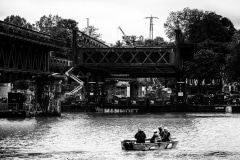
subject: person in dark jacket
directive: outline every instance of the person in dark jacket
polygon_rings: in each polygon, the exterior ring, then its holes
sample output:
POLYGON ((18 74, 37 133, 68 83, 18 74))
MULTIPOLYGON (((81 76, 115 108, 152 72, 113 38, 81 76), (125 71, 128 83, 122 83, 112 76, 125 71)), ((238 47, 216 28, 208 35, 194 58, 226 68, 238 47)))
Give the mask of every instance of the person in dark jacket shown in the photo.
POLYGON ((163 135, 162 140, 162 142, 170 141, 171 135, 167 128, 168 127, 164 127, 163 135))
POLYGON ((151 139, 150 138, 150 143, 156 143, 161 141, 161 138, 157 131, 158 130, 154 131, 154 133, 151 139))
POLYGON ((135 137, 136 141, 136 143, 145 143, 146 135, 147 134, 143 133, 145 132, 140 129, 139 128, 137 133, 136 133, 134 137, 135 137))
POLYGON ((164 132, 162 127, 160 127, 158 128, 160 137, 163 138, 163 134, 164 132))

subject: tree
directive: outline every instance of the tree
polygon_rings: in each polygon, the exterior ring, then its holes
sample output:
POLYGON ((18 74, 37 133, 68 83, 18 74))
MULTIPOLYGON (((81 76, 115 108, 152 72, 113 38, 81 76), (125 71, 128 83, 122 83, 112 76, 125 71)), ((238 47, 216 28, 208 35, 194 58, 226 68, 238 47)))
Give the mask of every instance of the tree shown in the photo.
POLYGON ((198 79, 199 86, 199 90, 201 93, 201 85, 203 78, 222 78, 225 74, 226 70, 226 56, 230 53, 229 44, 235 31, 235 29, 231 21, 227 18, 210 11, 205 11, 194 9, 184 8, 183 11, 171 12, 164 26, 166 34, 169 38, 173 39, 175 35, 175 29, 180 28, 182 32, 185 42, 193 43, 197 44, 197 51, 194 55, 194 60, 190 62, 185 63, 186 74, 186 78, 193 78, 198 79), (202 58, 198 58, 201 54, 202 58))
POLYGON ((77 28, 78 23, 74 20, 70 19, 64 19, 57 15, 53 16, 50 14, 48 17, 44 15, 44 16, 40 18, 40 20, 36 22, 36 25, 39 31, 42 32, 49 34, 52 38, 61 40, 66 42, 66 46, 65 47, 71 48, 72 46, 72 30, 74 29, 78 30, 78 26, 77 28))
POLYGON ((175 39, 175 31, 176 29, 180 29, 182 31, 183 37, 186 40, 188 40, 189 34, 189 26, 194 23, 200 21, 204 15, 204 13, 202 10, 185 8, 181 11, 171 12, 170 13, 167 19, 166 23, 164 23, 165 32, 167 36, 171 41, 175 39))
POLYGON ((217 14, 213 12, 194 9, 185 8, 181 11, 171 12, 170 13, 167 19, 166 23, 164 23, 165 32, 167 36, 170 40, 173 40, 175 36, 175 29, 179 29, 182 31, 183 37, 187 42, 197 43, 202 42, 208 39, 217 42, 230 42, 233 35, 236 29, 234 27, 231 21, 227 18, 217 14))
POLYGON ((87 34, 93 38, 97 39, 101 37, 101 35, 102 34, 98 33, 97 34, 98 28, 94 28, 96 27, 89 25, 91 26, 82 29, 82 32, 86 34, 87 34))
POLYGON ((230 45, 229 45, 232 52, 228 55, 227 60, 226 71, 227 69, 227 77, 232 81, 240 81, 240 30, 239 30, 237 31, 236 31, 232 39, 232 41, 230 45))
POLYGON ((155 45, 162 45, 160 44, 164 43, 164 39, 163 38, 159 36, 160 37, 156 37, 154 40, 155 45))
POLYGON ((74 21, 76 20, 70 19, 61 19, 59 22, 58 20, 57 27, 73 30, 74 29, 78 30, 78 26, 77 28, 78 22, 74 21))
POLYGON ((50 14, 48 17, 44 15, 44 16, 41 17, 39 21, 36 21, 36 25, 38 30, 41 32, 52 35, 53 34, 54 34, 53 28, 56 27, 59 21, 63 19, 57 15, 53 16, 50 14))
POLYGON ((57 38, 64 39, 66 41, 67 45, 67 47, 72 47, 72 30, 78 30, 78 26, 77 28, 78 23, 74 20, 70 19, 61 19, 57 24, 57 29, 61 31, 58 31, 57 34, 57 38))
POLYGON ((11 23, 18 26, 33 30, 34 29, 33 25, 26 21, 26 19, 21 17, 18 15, 14 16, 16 15, 10 15, 12 16, 8 16, 3 20, 6 22, 11 23))
POLYGON ((189 27, 189 41, 194 43, 198 43, 202 42, 206 40, 211 40, 215 42, 231 42, 231 41, 236 29, 234 27, 231 21, 227 18, 217 14, 213 12, 205 12, 203 16, 200 20, 190 24, 189 27))
MULTIPOLYGON (((150 39, 145 39, 145 40, 137 38, 133 39, 134 38, 130 39, 130 40, 135 47, 160 47, 169 45, 171 44, 165 41, 164 40, 162 37, 156 37, 156 38, 152 40, 150 39)), ((125 42, 126 44, 125 46, 123 42, 122 44, 120 41, 117 41, 115 45, 115 47, 125 47, 123 46, 127 47, 126 46, 131 47, 129 43, 130 42, 125 42)))
POLYGON ((194 58, 193 61, 187 61, 184 66, 185 76, 189 78, 196 79, 198 80, 198 92, 201 93, 202 91, 201 89, 202 81, 205 79, 217 78, 220 77, 221 72, 221 68, 222 64, 216 59, 219 59, 219 54, 216 53, 211 50, 206 50, 202 49, 194 54, 194 58))

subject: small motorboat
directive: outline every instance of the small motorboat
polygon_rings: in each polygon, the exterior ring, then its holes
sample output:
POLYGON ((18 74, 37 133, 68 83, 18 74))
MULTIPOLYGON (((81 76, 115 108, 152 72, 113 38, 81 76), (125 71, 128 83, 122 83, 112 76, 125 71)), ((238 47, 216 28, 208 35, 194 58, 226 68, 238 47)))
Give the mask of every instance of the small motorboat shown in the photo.
POLYGON ((178 143, 178 141, 174 140, 169 141, 165 142, 160 142, 152 143, 148 142, 144 143, 136 143, 136 140, 123 140, 125 141, 121 141, 121 145, 123 150, 143 150, 141 151, 155 150, 172 149, 176 148, 176 147, 178 143))

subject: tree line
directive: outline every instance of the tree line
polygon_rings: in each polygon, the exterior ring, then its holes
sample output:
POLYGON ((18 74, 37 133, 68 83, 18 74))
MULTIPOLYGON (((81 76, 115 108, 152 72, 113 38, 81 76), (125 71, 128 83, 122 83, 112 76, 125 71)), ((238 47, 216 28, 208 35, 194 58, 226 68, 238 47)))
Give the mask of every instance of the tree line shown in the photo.
POLYGON ((180 29, 182 32, 182 37, 184 42, 188 43, 192 43, 196 44, 197 48, 192 61, 188 61, 184 62, 184 72, 186 78, 192 78, 198 80, 198 91, 201 92, 201 85, 203 80, 210 81, 213 79, 225 80, 225 83, 238 82, 240 79, 240 46, 239 42, 240 38, 240 30, 236 29, 230 19, 227 18, 210 11, 205 11, 197 9, 184 8, 183 10, 179 11, 171 12, 167 18, 167 20, 164 24, 165 33, 169 39, 174 39, 175 35, 175 29, 180 29))

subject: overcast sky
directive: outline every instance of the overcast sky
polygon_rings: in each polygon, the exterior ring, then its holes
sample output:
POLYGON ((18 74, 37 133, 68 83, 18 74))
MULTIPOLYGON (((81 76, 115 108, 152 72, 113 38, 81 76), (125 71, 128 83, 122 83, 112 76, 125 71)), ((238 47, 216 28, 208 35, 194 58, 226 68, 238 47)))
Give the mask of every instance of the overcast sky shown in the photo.
POLYGON ((191 9, 197 8, 206 11, 213 11, 222 16, 230 19, 233 23, 236 29, 240 29, 240 0, 0 0, 0 20, 2 20, 8 16, 13 15, 18 15, 24 18, 30 23, 34 23, 40 19, 44 15, 48 16, 49 14, 58 15, 63 18, 68 18, 76 20, 79 24, 78 28, 82 29, 87 26, 87 18, 89 18, 89 24, 94 26, 99 29, 98 32, 102 34, 102 39, 108 43, 114 43, 118 40, 121 40, 122 34, 118 27, 120 26, 127 35, 143 36, 145 38, 149 38, 149 27, 150 21, 144 17, 152 16, 160 18, 158 19, 154 19, 154 37, 159 36, 168 41, 165 35, 163 24, 165 23, 168 16, 171 11, 179 11, 187 7, 191 9))

